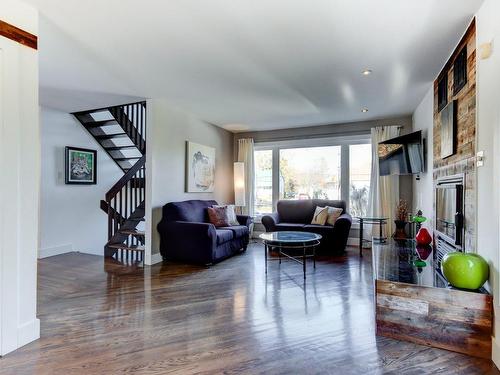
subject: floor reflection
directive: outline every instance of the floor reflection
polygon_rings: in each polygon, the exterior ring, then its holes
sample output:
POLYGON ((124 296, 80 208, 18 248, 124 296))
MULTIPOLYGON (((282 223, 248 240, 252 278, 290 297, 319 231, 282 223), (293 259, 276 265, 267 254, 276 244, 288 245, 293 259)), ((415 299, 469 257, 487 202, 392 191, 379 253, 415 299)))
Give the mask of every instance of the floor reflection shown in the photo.
POLYGON ((318 260, 316 269, 308 267, 307 280, 303 279, 302 267, 294 262, 271 262, 265 274, 263 246, 253 243, 246 252, 209 268, 171 263, 136 269, 121 269, 99 257, 74 253, 44 259, 39 262, 39 315, 42 325, 42 339, 0 359, 0 374, 43 374, 52 375, 132 373, 143 374, 217 374, 221 373, 312 374, 336 373, 340 374, 391 373, 428 373, 437 367, 444 373, 496 373, 490 362, 448 352, 374 336, 373 288, 370 257, 358 258, 356 249, 352 249, 347 257, 318 260))

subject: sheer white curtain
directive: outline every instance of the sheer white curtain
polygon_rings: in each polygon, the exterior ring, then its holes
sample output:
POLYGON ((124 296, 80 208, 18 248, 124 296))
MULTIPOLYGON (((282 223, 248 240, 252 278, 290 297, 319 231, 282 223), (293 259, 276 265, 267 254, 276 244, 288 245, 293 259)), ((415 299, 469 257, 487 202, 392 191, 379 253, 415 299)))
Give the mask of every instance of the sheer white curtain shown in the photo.
POLYGON ((238 139, 238 161, 244 163, 245 175, 245 198, 246 206, 242 208, 243 213, 247 215, 254 216, 254 140, 251 138, 247 138, 243 139, 238 139))
MULTIPOLYGON (((400 127, 396 126, 387 126, 385 127, 377 127, 371 129, 372 156, 371 181, 369 194, 368 211, 368 216, 379 217, 388 217, 388 222, 385 229, 385 235, 389 237, 394 232, 394 223, 396 207, 399 200, 399 176, 395 175, 385 176, 379 176, 378 143, 398 136, 400 135, 400 127)), ((374 233, 378 234, 378 228, 374 228, 374 233)))

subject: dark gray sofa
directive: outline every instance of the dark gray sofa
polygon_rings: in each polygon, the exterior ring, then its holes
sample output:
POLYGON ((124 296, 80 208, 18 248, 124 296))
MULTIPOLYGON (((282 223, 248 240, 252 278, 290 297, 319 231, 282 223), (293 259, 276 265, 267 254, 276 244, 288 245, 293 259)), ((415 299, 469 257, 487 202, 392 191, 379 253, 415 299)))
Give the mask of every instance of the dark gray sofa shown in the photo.
POLYGON ((249 241, 249 227, 252 221, 249 216, 237 215, 239 226, 221 227, 217 228, 209 222, 207 208, 218 204, 212 200, 189 200, 181 202, 170 202, 163 206, 162 213, 162 218, 157 227, 160 237, 160 251, 164 260, 172 260, 189 263, 208 265, 218 262, 246 249, 249 241))
POLYGON ((262 217, 262 222, 267 232, 280 231, 303 231, 316 233, 322 236, 321 244, 318 249, 318 253, 326 255, 344 255, 352 220, 351 216, 346 211, 346 206, 345 201, 337 200, 329 200, 313 199, 311 200, 280 200, 277 204, 277 212, 262 217), (336 222, 334 226, 328 225, 316 225, 310 224, 317 206, 323 207, 328 206, 333 207, 342 208, 343 212, 336 222))

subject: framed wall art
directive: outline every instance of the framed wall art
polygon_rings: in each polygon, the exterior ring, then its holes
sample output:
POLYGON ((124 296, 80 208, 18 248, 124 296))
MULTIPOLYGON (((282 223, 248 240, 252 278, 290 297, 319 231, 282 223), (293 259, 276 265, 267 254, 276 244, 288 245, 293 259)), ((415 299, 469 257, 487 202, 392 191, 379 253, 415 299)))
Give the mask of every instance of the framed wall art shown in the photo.
POLYGON ((186 146, 186 192, 214 192, 215 172, 215 156, 216 152, 215 148, 187 141, 186 146))
POLYGON ((93 150, 67 146, 65 149, 65 184, 97 184, 97 151, 93 150))

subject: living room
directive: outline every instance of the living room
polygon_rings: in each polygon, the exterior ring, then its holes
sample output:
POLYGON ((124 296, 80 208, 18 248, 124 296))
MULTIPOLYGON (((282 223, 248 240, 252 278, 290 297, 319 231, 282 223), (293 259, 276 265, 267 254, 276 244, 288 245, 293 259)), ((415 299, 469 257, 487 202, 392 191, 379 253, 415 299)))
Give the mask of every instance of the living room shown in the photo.
POLYGON ((46 0, 8 0, 0 6, 0 104, 2 169, 0 259, 0 374, 172 373, 499 373, 500 353, 496 338, 499 283, 498 147, 500 75, 495 40, 500 32, 496 16, 500 10, 496 0, 398 2, 394 0, 298 2, 150 2, 139 9, 133 2, 107 3, 46 0))

